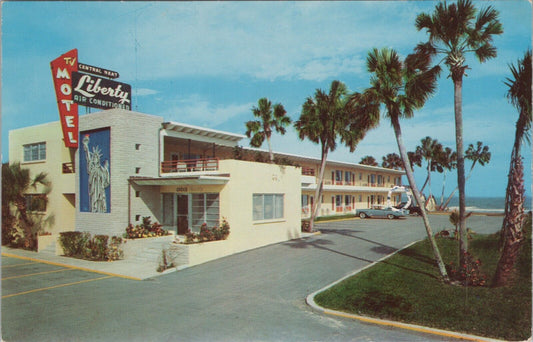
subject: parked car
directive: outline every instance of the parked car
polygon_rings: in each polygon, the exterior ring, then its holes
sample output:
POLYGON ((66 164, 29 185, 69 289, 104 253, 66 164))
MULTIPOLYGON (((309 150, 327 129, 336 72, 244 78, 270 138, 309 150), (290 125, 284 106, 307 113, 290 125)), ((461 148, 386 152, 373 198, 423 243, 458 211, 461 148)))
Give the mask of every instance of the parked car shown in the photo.
POLYGON ((370 209, 356 209, 356 215, 362 219, 375 217, 378 218, 384 218, 393 219, 403 217, 407 215, 407 211, 403 210, 394 209, 390 207, 386 208, 382 208, 376 206, 370 209))
MULTIPOLYGON (((407 210, 410 216, 411 215, 415 215, 417 216, 422 214, 421 209, 421 208, 412 204, 407 208, 404 208, 404 210, 407 210)), ((393 207, 399 209, 403 208, 404 205, 405 207, 406 202, 401 202, 401 203, 393 207)))

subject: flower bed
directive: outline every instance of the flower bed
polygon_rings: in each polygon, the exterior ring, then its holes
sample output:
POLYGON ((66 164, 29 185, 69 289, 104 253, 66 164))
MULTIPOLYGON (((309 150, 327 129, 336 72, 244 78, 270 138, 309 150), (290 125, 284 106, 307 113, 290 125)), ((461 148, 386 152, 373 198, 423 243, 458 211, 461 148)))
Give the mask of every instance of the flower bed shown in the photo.
POLYGON ((155 223, 151 223, 150 217, 143 217, 143 224, 134 226, 133 224, 129 224, 123 236, 124 238, 131 239, 143 238, 156 237, 169 235, 168 231, 162 228, 162 225, 156 222, 155 223))
POLYGON ((200 228, 200 233, 195 233, 190 230, 189 229, 185 235, 185 239, 184 243, 187 244, 198 243, 212 241, 225 240, 229 235, 230 231, 230 227, 228 222, 224 218, 219 227, 215 226, 210 229, 205 222, 200 228))

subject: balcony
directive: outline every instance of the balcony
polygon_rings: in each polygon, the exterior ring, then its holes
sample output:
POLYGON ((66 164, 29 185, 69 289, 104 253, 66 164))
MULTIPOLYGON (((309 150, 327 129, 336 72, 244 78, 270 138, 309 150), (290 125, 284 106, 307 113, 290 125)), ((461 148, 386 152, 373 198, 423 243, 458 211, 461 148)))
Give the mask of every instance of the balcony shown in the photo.
POLYGON ((302 175, 307 176, 315 176, 315 169, 313 168, 306 167, 302 167, 302 175))
POLYGON ((219 158, 206 158, 204 159, 197 159, 181 160, 165 161, 161 162, 161 173, 174 173, 195 172, 218 171, 219 167, 219 158))

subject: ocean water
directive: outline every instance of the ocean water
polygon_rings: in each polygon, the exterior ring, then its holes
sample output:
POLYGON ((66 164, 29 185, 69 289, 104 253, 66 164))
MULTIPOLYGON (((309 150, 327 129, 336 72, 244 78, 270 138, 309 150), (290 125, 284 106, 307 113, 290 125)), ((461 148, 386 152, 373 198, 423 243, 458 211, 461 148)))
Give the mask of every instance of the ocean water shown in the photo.
MULTIPOLYGON (((505 197, 466 197, 466 211, 479 212, 504 212, 505 204, 505 197)), ((450 202, 449 206, 449 210, 458 209, 459 201, 459 197, 453 197, 450 202)), ((526 196, 526 198, 524 206, 525 210, 531 210, 532 206, 532 198, 526 196)), ((441 199, 437 199, 438 202, 441 199)))

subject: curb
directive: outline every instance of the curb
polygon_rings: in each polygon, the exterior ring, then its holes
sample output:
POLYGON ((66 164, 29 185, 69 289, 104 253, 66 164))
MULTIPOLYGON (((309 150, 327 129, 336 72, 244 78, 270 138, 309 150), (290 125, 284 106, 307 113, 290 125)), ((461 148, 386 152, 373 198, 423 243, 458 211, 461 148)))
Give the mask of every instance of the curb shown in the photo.
POLYGON ((144 279, 119 274, 96 270, 78 266, 56 262, 35 258, 27 257, 9 253, 3 252, 0 254, 3 256, 14 258, 42 263, 57 266, 85 271, 88 272, 106 275, 116 277, 123 278, 131 280, 141 281, 144 279))
POLYGON ((352 314, 340 311, 328 309, 320 306, 314 300, 315 296, 322 292, 323 292, 349 278, 391 257, 403 249, 407 248, 420 241, 415 241, 392 253, 362 268, 351 273, 328 285, 310 294, 306 298, 306 303, 314 310, 323 314, 346 318, 356 320, 367 323, 379 325, 414 331, 421 333, 423 333, 462 340, 485 342, 506 342, 501 340, 450 331, 411 324, 375 318, 367 316, 352 314))

